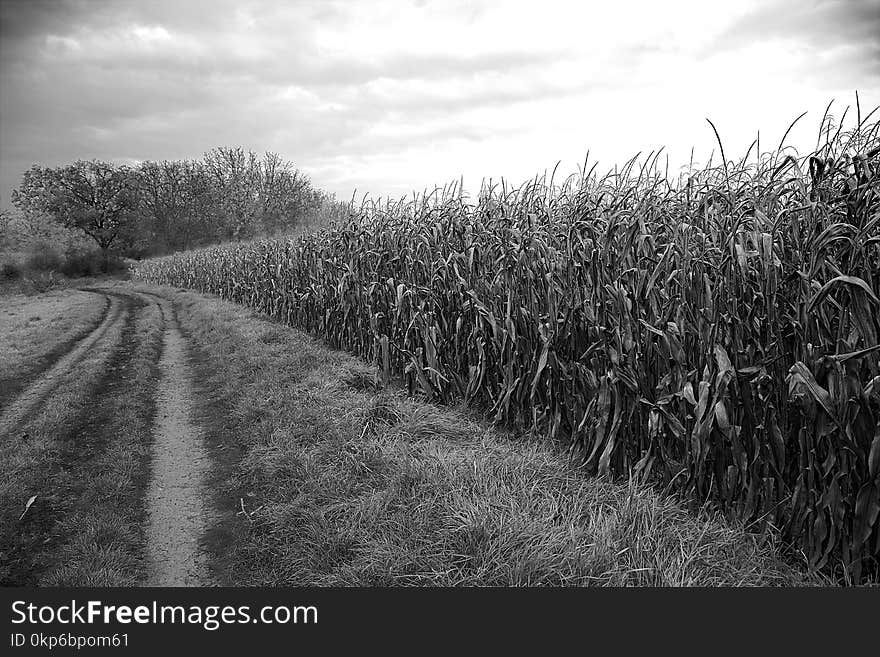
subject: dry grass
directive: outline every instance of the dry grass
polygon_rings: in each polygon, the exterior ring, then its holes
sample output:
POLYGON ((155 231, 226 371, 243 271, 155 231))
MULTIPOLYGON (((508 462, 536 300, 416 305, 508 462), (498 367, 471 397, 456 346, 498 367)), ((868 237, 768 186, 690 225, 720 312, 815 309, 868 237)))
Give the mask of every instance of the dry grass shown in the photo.
POLYGON ((106 300, 99 295, 77 291, 56 291, 34 296, 15 295, 3 297, 0 303, 0 409, 37 376, 68 350, 70 345, 86 335, 99 324, 107 306, 106 300))
POLYGON ((181 327, 193 342, 210 447, 217 465, 212 487, 225 518, 212 548, 220 583, 235 585, 355 586, 560 585, 740 585, 815 584, 822 580, 784 562, 771 535, 760 537, 705 513, 692 515, 647 487, 590 477, 544 443, 502 433, 462 411, 408 398, 401 391, 372 389, 373 369, 354 357, 329 349, 298 331, 258 318, 241 307, 197 295, 165 289, 162 293, 175 301, 181 327))

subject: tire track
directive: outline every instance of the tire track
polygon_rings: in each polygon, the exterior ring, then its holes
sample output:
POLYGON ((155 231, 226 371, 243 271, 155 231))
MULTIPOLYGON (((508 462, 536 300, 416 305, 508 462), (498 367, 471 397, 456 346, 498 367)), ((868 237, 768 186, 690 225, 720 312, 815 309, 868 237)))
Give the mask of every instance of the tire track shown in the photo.
POLYGON ((200 544, 211 520, 204 481, 209 471, 209 457, 205 448, 202 430, 193 420, 194 409, 192 375, 189 368, 186 341, 178 328, 173 307, 168 300, 153 294, 137 292, 150 298, 159 305, 164 321, 164 346, 160 366, 162 375, 156 402, 156 420, 153 433, 153 474, 147 494, 149 521, 147 532, 147 548, 150 574, 146 584, 150 586, 211 586, 207 555, 200 544))
POLYGON ((146 491, 150 480, 152 435, 164 323, 157 303, 114 286, 92 289, 107 306, 112 296, 123 309, 120 321, 110 323, 102 338, 96 341, 72 370, 63 377, 20 428, 24 431, 0 443, 11 480, 0 482, 1 524, 0 538, 0 581, 39 586, 137 586, 146 579, 146 491), (34 493, 37 497, 33 509, 21 520, 19 506, 34 493))
POLYGON ((39 405, 70 375, 91 349, 103 339, 111 328, 124 322, 128 312, 128 305, 120 296, 107 294, 103 291, 90 289, 86 291, 104 295, 109 303, 104 317, 97 327, 73 346, 67 353, 62 356, 35 381, 16 397, 4 410, 0 418, 0 436, 10 435, 25 424, 38 409, 39 405))
MULTIPOLYGON (((0 381, 0 386, 5 387, 0 394, 0 414, 32 383, 38 380, 56 364, 61 357, 68 353, 78 343, 90 335, 106 318, 110 306, 110 302, 106 295, 100 295, 102 304, 99 316, 94 320, 83 326, 78 330, 71 333, 69 338, 44 354, 41 358, 42 362, 33 370, 13 383, 8 379, 0 381)), ((77 292, 93 293, 87 290, 77 289, 77 292)))
MULTIPOLYGON (((201 543, 214 518, 205 483, 209 472, 210 460, 200 426, 194 421, 195 397, 192 374, 188 364, 187 341, 178 327, 173 303, 163 296, 122 287, 108 288, 85 288, 81 290, 101 295, 108 301, 105 314, 97 327, 80 340, 10 403, 0 416, 0 436, 13 435, 24 430, 41 411, 41 406, 63 385, 77 375, 77 368, 97 349, 103 348, 105 339, 109 356, 99 366, 105 385, 126 384, 116 378, 113 358, 133 347, 123 329, 134 316, 134 309, 146 305, 156 307, 161 318, 162 353, 159 361, 160 377, 155 398, 154 424, 148 434, 152 439, 152 462, 144 494, 146 513, 146 582, 147 586, 209 586, 215 584, 209 570, 208 555, 201 543)), ((97 388, 92 394, 102 394, 97 388)))

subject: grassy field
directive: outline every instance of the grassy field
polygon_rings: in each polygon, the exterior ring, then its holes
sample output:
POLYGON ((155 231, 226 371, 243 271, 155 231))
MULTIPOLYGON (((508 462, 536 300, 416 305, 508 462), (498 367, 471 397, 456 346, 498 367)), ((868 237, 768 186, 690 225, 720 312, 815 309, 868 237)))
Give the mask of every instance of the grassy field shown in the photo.
POLYGON ((24 389, 33 378, 48 367, 75 342, 87 334, 99 323, 108 303, 104 297, 86 292, 55 291, 33 296, 19 294, 4 296, 0 302, 0 411, 6 402, 24 389))
POLYGON ((210 487, 220 516, 207 541, 218 583, 230 585, 362 586, 413 585, 741 585, 816 584, 825 580, 807 573, 803 563, 784 559, 773 537, 751 535, 740 526, 704 512, 693 514, 647 487, 592 478, 545 442, 499 431, 463 407, 451 408, 408 398, 404 389, 376 389, 374 369, 359 359, 327 347, 303 333, 257 316, 240 306, 192 293, 140 286, 135 289, 173 298, 180 327, 189 339, 208 444, 214 464, 210 487))
POLYGON ((860 115, 852 130, 824 119, 815 153, 799 158, 782 148, 768 153, 750 149, 744 158, 671 179, 652 156, 601 175, 587 168, 560 184, 544 176, 518 188, 486 184, 474 201, 455 186, 406 201, 365 204, 339 225, 296 239, 227 245, 139 263, 136 279, 209 292, 250 306, 378 364, 384 382, 402 378, 409 392, 452 404, 463 400, 499 423, 567 446, 589 472, 648 480, 763 531, 776 530, 809 556, 809 563, 848 583, 876 577, 880 551, 880 181, 880 124, 860 115))

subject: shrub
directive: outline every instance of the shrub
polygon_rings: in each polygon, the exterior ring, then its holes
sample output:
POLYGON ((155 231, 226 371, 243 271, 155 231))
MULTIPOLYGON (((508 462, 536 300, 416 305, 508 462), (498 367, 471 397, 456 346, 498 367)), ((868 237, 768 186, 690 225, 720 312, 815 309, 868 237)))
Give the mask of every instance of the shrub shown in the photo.
POLYGON ((4 262, 0 268, 0 278, 7 280, 18 280, 21 276, 21 270, 20 266, 12 262, 4 262))
POLYGON ((106 274, 119 275, 125 274, 126 278, 129 270, 129 265, 124 258, 115 255, 108 258, 106 274))
POLYGON ((27 278, 26 282, 32 291, 37 293, 41 293, 49 291, 61 282, 54 271, 45 271, 43 272, 39 272, 34 275, 27 278))
POLYGON ((65 276, 70 278, 95 276, 101 273, 101 269, 102 261, 100 252, 90 252, 69 254, 61 267, 61 271, 65 276))
POLYGON ((41 241, 34 246, 25 262, 25 268, 31 271, 38 272, 60 271, 64 263, 64 259, 52 245, 47 242, 41 241))

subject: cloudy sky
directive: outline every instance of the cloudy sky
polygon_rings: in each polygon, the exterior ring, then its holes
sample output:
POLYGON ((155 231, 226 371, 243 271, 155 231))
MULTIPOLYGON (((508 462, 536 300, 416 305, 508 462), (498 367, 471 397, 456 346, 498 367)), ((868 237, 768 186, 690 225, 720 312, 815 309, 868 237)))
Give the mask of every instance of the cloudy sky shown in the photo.
POLYGON ((466 188, 477 189, 482 178, 506 177, 518 183, 561 162, 560 172, 575 172, 589 150, 604 170, 639 152, 665 146, 673 166, 686 162, 694 146, 698 160, 709 155, 715 139, 704 118, 711 118, 720 131, 728 156, 741 155, 760 129, 762 146, 780 138, 792 119, 808 110, 793 137, 801 149, 812 147, 825 104, 835 98, 834 114, 860 96, 863 111, 880 103, 880 0, 662 0, 541 1, 460 0, 295 0, 286 2, 151 0, 0 0, 0 206, 9 207, 9 194, 30 164, 58 165, 83 157, 125 162, 198 157, 213 146, 230 145, 277 152, 310 174, 314 183, 348 200, 354 189, 377 196, 405 194, 464 176, 466 188))

